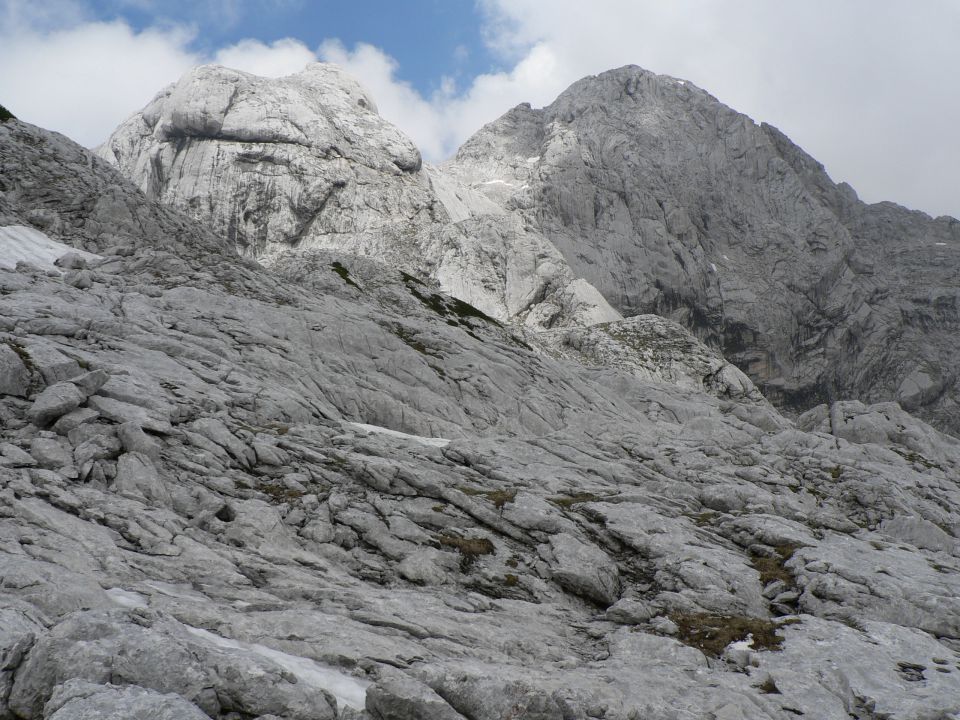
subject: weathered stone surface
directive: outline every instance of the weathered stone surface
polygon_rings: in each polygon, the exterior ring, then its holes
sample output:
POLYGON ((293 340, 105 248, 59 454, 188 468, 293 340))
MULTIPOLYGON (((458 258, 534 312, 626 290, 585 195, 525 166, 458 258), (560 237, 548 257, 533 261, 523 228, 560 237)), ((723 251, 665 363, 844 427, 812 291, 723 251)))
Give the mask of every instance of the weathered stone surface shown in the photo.
MULTIPOLYGON (((126 712, 169 696, 171 706, 220 720, 266 716, 319 719, 410 716, 490 718, 747 718, 949 717, 960 712, 959 443, 890 403, 837 401, 814 408, 795 423, 772 408, 719 356, 671 321, 641 316, 585 329, 558 326, 545 333, 490 321, 382 263, 328 250, 285 256, 266 268, 235 256, 225 242, 175 211, 147 200, 108 166, 59 137, 10 120, 0 131, 0 221, 20 227, 34 217, 57 240, 102 254, 87 262, 98 281, 82 292, 44 271, 0 272, 0 327, 26 348, 47 347, 77 383, 84 367, 101 369, 110 376, 85 403, 97 416, 60 434, 30 426, 28 399, 0 397, 0 713, 28 720, 69 711, 126 712), (24 450, 50 442, 73 451, 72 467, 40 468, 24 450)), ((207 111, 190 112, 175 127, 196 127, 207 111)), ((417 173, 395 167, 376 171, 408 180, 417 173)))
POLYGON ((71 378, 70 382, 78 387, 85 396, 89 396, 95 394, 106 384, 109 379, 109 374, 103 370, 96 370, 71 378))
POLYGON ((120 425, 118 429, 118 437, 122 444, 125 451, 129 453, 139 453, 154 461, 159 459, 160 451, 160 447, 158 443, 144 432, 140 425, 135 422, 127 422, 120 425))
POLYGON ((382 679, 368 690, 366 696, 366 710, 375 718, 382 720, 403 720, 414 717, 424 720, 462 720, 463 716, 458 713, 441 697, 428 686, 397 672, 382 679))
POLYGON ((30 374, 19 355, 9 343, 0 342, 0 394, 13 395, 24 397, 28 395, 30 383, 30 374))
POLYGON ((564 588, 577 595, 581 595, 606 607, 613 604, 620 596, 620 580, 616 565, 601 551, 591 544, 584 543, 566 534, 550 536, 551 566, 554 579, 564 588))
POLYGON ((45 707, 43 716, 52 720, 102 720, 106 718, 113 720, 151 718, 158 720, 204 720, 208 717, 201 709, 174 693, 160 693, 134 686, 121 686, 109 684, 98 684, 72 679, 56 688, 45 707))
POLYGON ((52 426, 52 430, 61 435, 66 435, 82 425, 94 422, 99 417, 99 413, 91 408, 79 408, 60 417, 52 426))
POLYGON ((32 337, 28 344, 20 346, 22 352, 29 358, 28 364, 39 372, 44 383, 51 385, 65 380, 69 380, 82 372, 78 363, 73 359, 65 355, 52 344, 32 337))
POLYGON ((46 388, 38 395, 29 411, 30 420, 35 424, 41 427, 47 426, 55 420, 79 407, 86 399, 86 395, 74 384, 67 382, 60 382, 46 388))
POLYGON ((73 451, 67 443, 58 438, 50 438, 34 437, 31 443, 30 453, 40 467, 50 469, 58 469, 71 464, 73 460, 73 451))

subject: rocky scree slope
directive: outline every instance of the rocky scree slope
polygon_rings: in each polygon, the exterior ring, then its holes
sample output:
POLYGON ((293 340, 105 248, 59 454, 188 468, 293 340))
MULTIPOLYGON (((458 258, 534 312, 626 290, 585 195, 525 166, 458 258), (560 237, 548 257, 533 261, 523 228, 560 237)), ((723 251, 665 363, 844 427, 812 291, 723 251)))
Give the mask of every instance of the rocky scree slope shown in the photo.
POLYGON ((575 274, 591 283, 621 314, 655 313, 677 319, 743 369, 773 402, 797 412, 833 399, 892 400, 956 436, 960 431, 956 358, 960 345, 960 222, 950 217, 935 218, 888 203, 864 205, 849 185, 833 183, 819 164, 774 128, 737 113, 690 83, 629 66, 578 81, 542 110, 522 104, 476 133, 441 170, 523 218, 525 224, 544 235, 563 255, 575 274))
POLYGON ((149 200, 105 163, 57 135, 11 120, 0 126, 0 245, 29 257, 0 274, 0 717, 20 720, 113 717, 310 719, 503 718, 946 718, 960 713, 960 444, 894 406, 847 402, 818 406, 793 423, 762 402, 696 374, 711 370, 710 352, 669 321, 634 319, 631 332, 580 329, 568 352, 601 354, 611 362, 595 368, 530 349, 516 331, 382 263, 314 252, 267 269, 239 257, 201 225, 149 200))
POLYGON ((235 244, 242 254, 268 264, 290 251, 325 249, 371 257, 440 282, 442 287, 499 320, 514 319, 535 326, 562 326, 616 320, 620 317, 594 288, 574 276, 560 254, 551 244, 480 193, 456 186, 422 166, 416 145, 378 115, 373 100, 337 66, 317 63, 294 75, 274 80, 215 66, 196 67, 117 129, 99 153, 135 182, 149 197, 180 208, 235 244))

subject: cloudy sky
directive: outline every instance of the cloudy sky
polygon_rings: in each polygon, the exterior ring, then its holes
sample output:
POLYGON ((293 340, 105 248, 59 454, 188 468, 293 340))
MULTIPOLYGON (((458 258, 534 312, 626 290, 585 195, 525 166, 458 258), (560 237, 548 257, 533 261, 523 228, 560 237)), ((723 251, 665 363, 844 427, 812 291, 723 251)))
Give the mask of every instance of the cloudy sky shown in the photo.
POLYGON ((629 63, 692 81, 739 111, 777 126, 820 161, 836 181, 849 181, 866 201, 892 200, 934 214, 960 215, 960 8, 958 0, 467 0, 0 0, 0 102, 22 119, 59 131, 90 147, 102 142, 115 126, 195 63, 216 62, 258 74, 276 76, 295 72, 314 59, 344 64, 373 93, 383 114, 411 136, 431 161, 445 158, 477 128, 521 101, 542 107, 578 78, 629 63))

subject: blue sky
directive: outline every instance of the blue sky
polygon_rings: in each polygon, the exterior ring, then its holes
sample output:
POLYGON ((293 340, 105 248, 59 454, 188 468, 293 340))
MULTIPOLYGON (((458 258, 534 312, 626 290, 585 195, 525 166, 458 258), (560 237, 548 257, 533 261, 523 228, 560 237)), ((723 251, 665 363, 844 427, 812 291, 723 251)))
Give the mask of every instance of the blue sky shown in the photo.
POLYGON ((248 38, 256 38, 268 44, 286 38, 296 38, 309 47, 316 47, 329 38, 336 38, 349 48, 360 42, 373 44, 398 61, 397 77, 408 82, 422 94, 429 95, 438 90, 444 75, 463 83, 480 74, 502 69, 502 65, 489 51, 482 38, 483 9, 473 0, 257 0, 250 2, 195 0, 142 1, 132 0, 98 0, 89 4, 90 14, 100 20, 124 19, 133 29, 141 31, 157 25, 190 23, 196 27, 197 35, 190 46, 200 52, 212 55, 217 48, 248 38))
POLYGON ((848 181, 867 202, 890 200, 934 214, 960 215, 960 85, 960 2, 954 0, 612 0, 139 0, 0 0, 0 101, 22 119, 65 134, 90 148, 104 141, 112 129, 194 65, 213 62, 273 78, 300 71, 309 61, 335 62, 357 78, 376 100, 381 115, 410 136, 431 163, 443 160, 480 127, 522 101, 543 107, 578 78, 630 63, 697 84, 734 109, 776 126, 825 165, 834 181, 848 181))

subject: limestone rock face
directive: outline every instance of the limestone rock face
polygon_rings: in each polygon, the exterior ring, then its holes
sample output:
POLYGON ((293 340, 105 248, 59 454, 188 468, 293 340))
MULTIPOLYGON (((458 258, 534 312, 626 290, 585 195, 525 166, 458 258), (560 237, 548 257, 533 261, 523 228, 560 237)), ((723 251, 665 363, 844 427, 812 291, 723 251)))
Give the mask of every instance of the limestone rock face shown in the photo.
MULTIPOLYGON (((430 200, 416 183, 406 183, 395 176, 419 170, 422 161, 416 146, 378 116, 373 100, 336 66, 316 63, 297 75, 273 81, 217 66, 198 67, 162 93, 123 126, 100 151, 134 178, 148 195, 170 204, 189 208, 252 257, 266 256, 285 246, 298 246, 316 235, 374 236, 389 226, 415 221, 397 210, 412 208, 426 212, 430 200)), ((392 235, 402 237, 400 228, 392 235)))
POLYGON ((57 243, 84 250, 90 284, 76 285, 62 273, 74 260, 0 268, 0 340, 6 383, 0 391, 0 718, 198 717, 318 720, 567 718, 740 718, 754 720, 953 717, 960 714, 960 443, 890 402, 840 401, 813 407, 793 422, 760 398, 745 377, 674 321, 646 315, 538 332, 496 318, 393 265, 327 247, 279 254, 269 268, 239 256, 219 235, 174 208, 151 201, 110 166, 60 137, 12 120, 0 125, 0 219, 27 251, 57 243))
POLYGON ((960 221, 945 217, 936 219, 887 203, 865 206, 847 184, 834 185, 821 166, 770 125, 758 125, 689 83, 630 66, 580 80, 543 110, 520 105, 470 138, 442 171, 523 218, 559 249, 575 273, 593 285, 624 316, 655 312, 678 320, 744 370, 772 401, 799 411, 832 399, 893 400, 955 434, 960 432, 956 362, 960 323, 960 221))
POLYGON ((600 294, 573 276, 557 249, 477 193, 454 187, 434 172, 421 171, 421 156, 413 143, 377 114, 375 103, 355 81, 334 65, 314 63, 301 72, 275 81, 213 65, 195 68, 122 125, 99 150, 99 155, 114 164, 150 197, 185 210, 237 246, 241 254, 268 264, 290 250, 328 249, 369 256, 440 281, 441 286, 500 320, 518 317, 534 325, 578 323, 619 318, 600 294))
POLYGON ((955 362, 960 325, 960 224, 949 218, 934 219, 887 203, 865 206, 849 186, 833 184, 820 165, 773 127, 756 124, 689 83, 630 67, 583 79, 543 110, 521 105, 480 131, 440 168, 423 167, 414 144, 377 115, 373 99, 335 66, 316 64, 297 74, 274 81, 214 66, 195 68, 120 127, 99 151, 151 197, 183 209, 249 256, 269 265, 287 254, 322 249, 371 257, 427 279, 498 320, 518 321, 532 328, 587 326, 651 312, 678 321, 731 360, 777 405, 798 412, 834 399, 894 400, 953 434, 960 432, 955 362))

